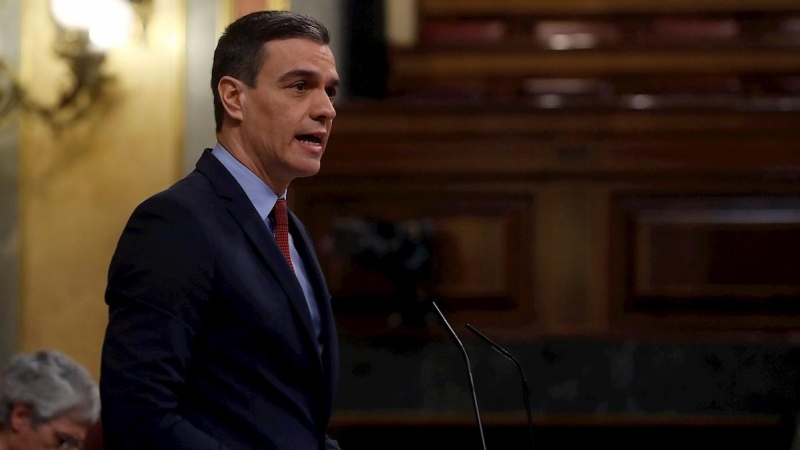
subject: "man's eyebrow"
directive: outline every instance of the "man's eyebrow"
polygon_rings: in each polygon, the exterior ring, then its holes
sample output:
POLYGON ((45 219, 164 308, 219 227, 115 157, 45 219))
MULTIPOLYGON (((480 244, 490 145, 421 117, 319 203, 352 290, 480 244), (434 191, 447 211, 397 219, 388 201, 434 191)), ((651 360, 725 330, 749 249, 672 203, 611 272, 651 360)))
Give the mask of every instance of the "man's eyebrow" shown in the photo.
MULTIPOLYGON (((297 78, 312 78, 316 79, 319 78, 319 73, 315 71, 306 69, 296 69, 285 73, 278 79, 282 82, 297 78)), ((332 87, 340 87, 340 80, 337 78, 331 82, 332 87)))

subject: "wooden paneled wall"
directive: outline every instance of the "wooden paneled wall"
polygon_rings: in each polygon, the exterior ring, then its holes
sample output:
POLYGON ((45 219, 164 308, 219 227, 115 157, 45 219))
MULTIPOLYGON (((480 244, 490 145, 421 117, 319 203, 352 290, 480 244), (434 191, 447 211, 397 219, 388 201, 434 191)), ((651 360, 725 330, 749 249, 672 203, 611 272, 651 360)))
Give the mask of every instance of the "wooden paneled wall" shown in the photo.
POLYGON ((385 448, 432 448, 435 440, 456 448, 478 448, 461 362, 426 300, 435 300, 461 334, 475 366, 491 447, 525 448, 528 442, 514 374, 461 327, 467 322, 514 350, 535 379, 534 416, 540 448, 586 448, 604 443, 623 448, 704 448, 705 439, 727 448, 787 448, 793 431, 797 396, 793 388, 794 342, 800 323, 800 285, 797 281, 800 223, 800 5, 790 0, 673 0, 657 2, 630 0, 420 0, 413 26, 401 22, 371 23, 369 13, 358 19, 359 35, 351 37, 350 92, 361 97, 340 104, 320 175, 293 183, 290 200, 314 237, 330 286, 342 341, 341 409, 332 422, 345 448, 373 448, 378 439, 385 448), (379 31, 405 27, 412 35, 383 42, 379 31))
POLYGON ((797 246, 800 227, 800 115, 787 113, 667 112, 554 113, 518 108, 454 107, 352 102, 341 106, 320 175, 295 184, 292 199, 319 246, 345 333, 403 333, 424 326, 425 316, 414 317, 413 303, 430 298, 446 304, 456 320, 474 323, 510 340, 546 335, 682 336, 710 332, 793 332, 800 324, 797 246), (403 252, 393 254, 397 261, 375 256, 401 239, 429 255, 428 266, 402 272, 403 252))

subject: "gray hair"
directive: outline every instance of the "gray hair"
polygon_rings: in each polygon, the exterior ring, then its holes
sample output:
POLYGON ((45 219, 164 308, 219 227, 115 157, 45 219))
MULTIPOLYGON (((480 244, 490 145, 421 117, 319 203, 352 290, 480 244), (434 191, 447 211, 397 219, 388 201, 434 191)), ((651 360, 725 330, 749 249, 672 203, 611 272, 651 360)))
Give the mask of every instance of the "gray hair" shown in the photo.
POLYGON ((100 403, 98 387, 84 367, 66 355, 56 350, 45 350, 32 354, 20 354, 14 357, 9 364, 0 374, 0 430, 9 424, 14 405, 21 404, 29 406, 32 410, 33 424, 39 424, 66 414, 82 424, 92 424, 98 420, 100 409, 100 403))

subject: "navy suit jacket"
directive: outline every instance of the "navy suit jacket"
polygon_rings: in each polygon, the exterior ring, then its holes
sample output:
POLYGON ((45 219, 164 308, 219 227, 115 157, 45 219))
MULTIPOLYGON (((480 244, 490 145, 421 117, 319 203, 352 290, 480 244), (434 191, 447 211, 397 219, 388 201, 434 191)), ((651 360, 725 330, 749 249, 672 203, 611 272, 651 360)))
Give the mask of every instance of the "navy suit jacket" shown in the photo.
POLYGON ((301 288, 265 223, 231 173, 206 149, 193 172, 173 186, 143 202, 132 215, 120 239, 110 266, 106 299, 109 309, 109 322, 103 346, 100 384, 106 449, 218 450, 271 449, 293 450, 338 449, 336 442, 325 437, 338 379, 338 349, 328 290, 307 231, 295 215, 290 213, 290 230, 315 292, 322 321, 322 355, 318 352, 310 314, 301 288))

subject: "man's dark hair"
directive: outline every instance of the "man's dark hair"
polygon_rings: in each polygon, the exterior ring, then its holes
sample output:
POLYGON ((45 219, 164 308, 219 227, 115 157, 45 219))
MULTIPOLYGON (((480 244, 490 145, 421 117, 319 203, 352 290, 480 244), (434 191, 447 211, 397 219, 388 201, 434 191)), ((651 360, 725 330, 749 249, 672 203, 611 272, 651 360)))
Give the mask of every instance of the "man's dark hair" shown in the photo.
POLYGON ((312 17, 286 11, 259 11, 243 16, 229 25, 219 40, 214 55, 211 78, 211 87, 214 98, 214 109, 217 133, 221 130, 224 112, 217 87, 222 76, 230 76, 239 80, 251 87, 255 87, 258 75, 268 55, 263 50, 264 44, 269 41, 296 38, 305 38, 326 45, 330 43, 329 33, 325 26, 312 17))

